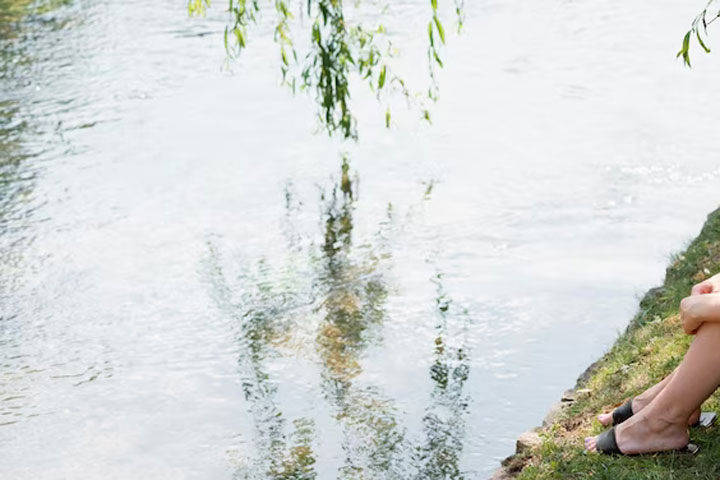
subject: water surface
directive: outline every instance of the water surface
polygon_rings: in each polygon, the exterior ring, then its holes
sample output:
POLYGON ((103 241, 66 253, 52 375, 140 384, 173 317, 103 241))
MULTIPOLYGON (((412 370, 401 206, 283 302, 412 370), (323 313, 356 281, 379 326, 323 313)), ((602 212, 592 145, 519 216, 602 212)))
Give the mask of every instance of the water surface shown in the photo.
MULTIPOLYGON (((389 131, 382 128, 383 107, 361 93, 354 100, 360 123, 360 142, 343 144, 315 134, 313 102, 280 89, 271 30, 260 28, 240 61, 227 71, 222 44, 224 17, 219 9, 204 20, 188 19, 183 1, 63 2, 43 14, 29 14, 23 2, 0 0, 0 445, 0 474, 13 479, 99 478, 319 478, 484 478, 513 450, 515 436, 540 422, 546 409, 610 343, 634 312, 638 294, 660 282, 669 256, 692 238, 719 200, 717 77, 720 65, 714 56, 698 57, 691 72, 672 59, 693 8, 670 2, 608 1, 599 6, 561 0, 476 2, 469 6, 464 34, 450 39, 432 127, 418 120, 416 112, 397 112, 398 123, 389 131)), ((412 76, 422 73, 425 2, 393 2, 387 24, 403 54, 398 63, 412 76)))

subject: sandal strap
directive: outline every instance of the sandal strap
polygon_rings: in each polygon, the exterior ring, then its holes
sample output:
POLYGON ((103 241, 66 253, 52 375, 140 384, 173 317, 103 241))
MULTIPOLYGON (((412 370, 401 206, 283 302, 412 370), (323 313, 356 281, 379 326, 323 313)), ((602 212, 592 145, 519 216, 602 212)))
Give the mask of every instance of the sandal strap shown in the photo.
POLYGON ((597 438, 596 443, 596 447, 597 451, 606 454, 622 454, 617 445, 615 431, 615 427, 613 427, 608 430, 600 434, 597 438))
POLYGON ((613 423, 614 426, 624 422, 628 419, 633 416, 632 403, 632 399, 629 399, 624 404, 612 411, 613 423))

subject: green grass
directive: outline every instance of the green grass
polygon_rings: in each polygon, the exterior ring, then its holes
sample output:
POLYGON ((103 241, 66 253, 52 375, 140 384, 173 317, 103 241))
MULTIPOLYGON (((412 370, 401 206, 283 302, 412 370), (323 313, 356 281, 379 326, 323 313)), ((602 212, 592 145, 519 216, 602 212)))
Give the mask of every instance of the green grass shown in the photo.
MULTIPOLYGON (((700 453, 694 456, 679 454, 660 454, 631 457, 613 456, 584 453, 583 438, 601 432, 604 428, 594 419, 598 412, 609 411, 626 399, 638 394, 667 375, 679 364, 692 339, 683 333, 677 313, 680 300, 688 295, 692 286, 720 270, 720 209, 710 215, 699 236, 692 242, 684 253, 674 257, 667 271, 664 286, 649 292, 641 302, 639 312, 613 346, 579 382, 577 388, 591 391, 580 396, 557 422, 543 431, 541 446, 513 460, 518 469, 524 465, 518 476, 519 480, 552 479, 597 479, 620 480, 656 479, 661 480, 720 479, 720 425, 704 430, 694 428, 691 432, 691 441, 701 447, 700 453)), ((717 391, 704 405, 704 410, 720 411, 720 396, 717 391)))

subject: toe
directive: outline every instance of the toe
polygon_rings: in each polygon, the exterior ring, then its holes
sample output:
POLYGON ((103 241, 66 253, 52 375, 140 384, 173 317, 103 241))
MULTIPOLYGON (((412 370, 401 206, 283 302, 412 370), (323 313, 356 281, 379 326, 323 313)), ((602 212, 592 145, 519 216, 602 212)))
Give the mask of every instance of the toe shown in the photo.
POLYGON ((588 450, 592 452, 597 452, 597 437, 590 437, 586 440, 588 440, 588 450))
POLYGON ((599 414, 597 418, 600 423, 604 426, 609 426, 612 421, 612 415, 610 414, 599 414))
POLYGON ((585 449, 591 452, 595 452, 596 450, 596 437, 588 437, 586 438, 585 439, 585 449))

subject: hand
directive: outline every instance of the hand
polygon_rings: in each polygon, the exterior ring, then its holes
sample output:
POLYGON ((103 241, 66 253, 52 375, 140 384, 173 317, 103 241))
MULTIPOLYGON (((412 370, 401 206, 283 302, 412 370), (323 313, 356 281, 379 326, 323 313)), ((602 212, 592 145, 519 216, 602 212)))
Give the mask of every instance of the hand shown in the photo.
POLYGON ((704 322, 720 322, 720 293, 709 293, 711 294, 692 295, 683 299, 680 305, 680 317, 683 324, 683 330, 690 335, 694 335, 699 329, 704 322))
POLYGON ((720 274, 716 274, 716 275, 704 281, 697 284, 692 288, 691 295, 699 295, 715 293, 720 293, 720 274))

